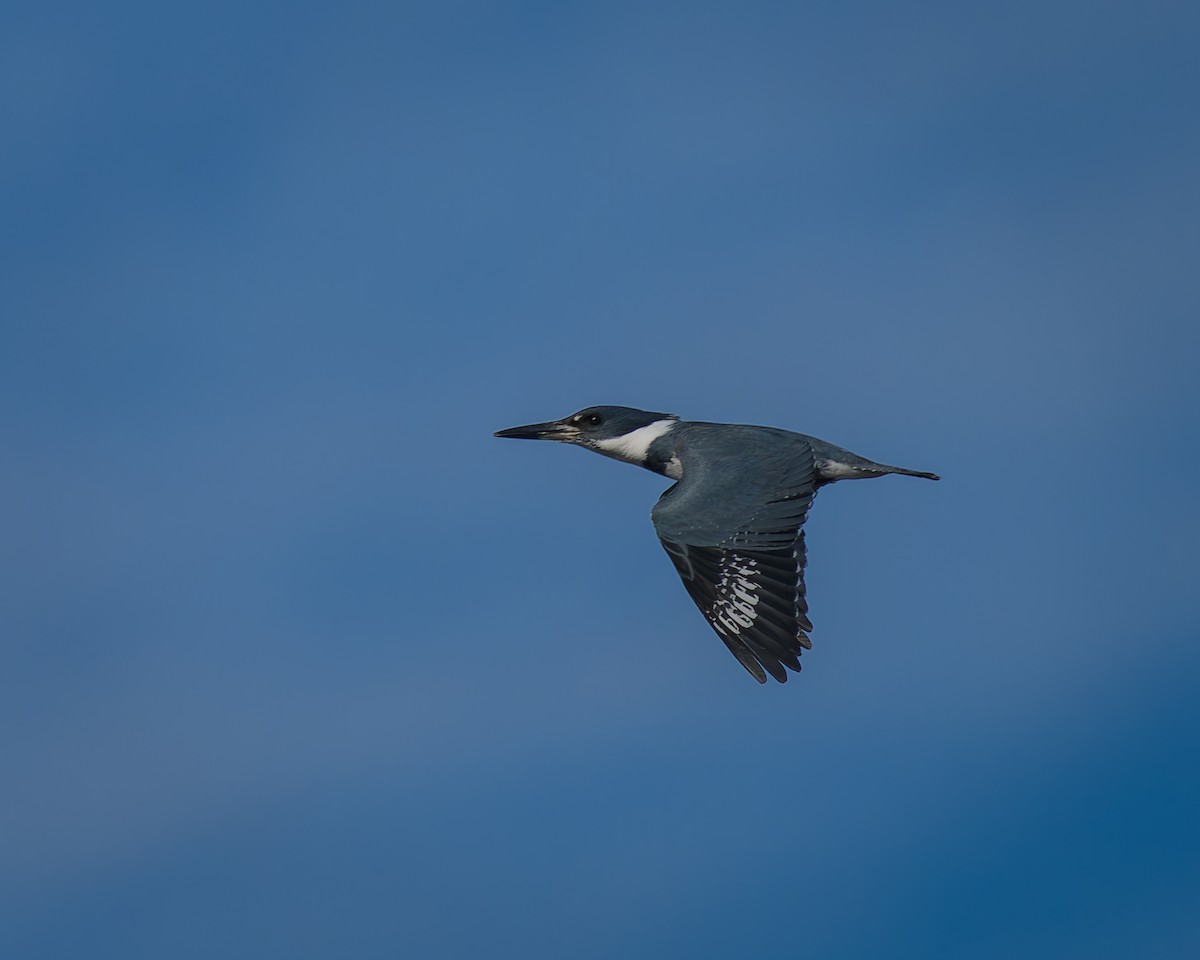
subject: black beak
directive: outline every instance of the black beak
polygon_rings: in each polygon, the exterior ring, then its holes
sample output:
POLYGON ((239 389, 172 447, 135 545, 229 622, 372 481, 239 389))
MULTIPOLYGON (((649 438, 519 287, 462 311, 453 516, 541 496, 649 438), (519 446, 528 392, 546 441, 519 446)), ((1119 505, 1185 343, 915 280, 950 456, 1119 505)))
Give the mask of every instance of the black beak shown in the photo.
POLYGON ((501 438, 568 441, 577 437, 580 432, 578 428, 564 421, 549 422, 513 427, 495 432, 493 436, 501 438))

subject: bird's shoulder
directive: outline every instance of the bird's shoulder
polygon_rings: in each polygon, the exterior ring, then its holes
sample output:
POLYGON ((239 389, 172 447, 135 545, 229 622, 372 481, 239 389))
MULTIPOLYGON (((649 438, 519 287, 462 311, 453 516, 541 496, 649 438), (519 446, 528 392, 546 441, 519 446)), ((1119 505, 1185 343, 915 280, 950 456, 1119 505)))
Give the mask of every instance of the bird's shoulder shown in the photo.
POLYGON ((681 422, 669 436, 670 448, 659 452, 678 459, 681 474, 677 483, 664 492, 652 511, 652 519, 661 537, 685 539, 690 543, 720 542, 735 532, 751 527, 769 505, 781 500, 811 496, 815 480, 814 452, 806 437, 789 431, 751 425, 681 422))

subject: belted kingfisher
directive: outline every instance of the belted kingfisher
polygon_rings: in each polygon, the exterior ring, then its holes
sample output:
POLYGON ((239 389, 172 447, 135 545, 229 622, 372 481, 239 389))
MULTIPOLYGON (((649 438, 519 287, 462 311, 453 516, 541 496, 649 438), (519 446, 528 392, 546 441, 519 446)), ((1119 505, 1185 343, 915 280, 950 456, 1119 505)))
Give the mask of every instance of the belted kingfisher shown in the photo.
POLYGON ((803 573, 806 562, 803 525, 817 489, 834 481, 897 474, 939 480, 936 474, 880 464, 811 436, 760 426, 681 421, 677 416, 618 406, 591 406, 560 420, 510 428, 494 433, 501 438, 552 440, 578 445, 609 457, 640 466, 677 481, 662 494, 651 513, 652 522, 687 591, 726 646, 755 679, 765 684, 767 673, 782 684, 788 678, 785 668, 799 672, 801 651, 812 647, 803 573))

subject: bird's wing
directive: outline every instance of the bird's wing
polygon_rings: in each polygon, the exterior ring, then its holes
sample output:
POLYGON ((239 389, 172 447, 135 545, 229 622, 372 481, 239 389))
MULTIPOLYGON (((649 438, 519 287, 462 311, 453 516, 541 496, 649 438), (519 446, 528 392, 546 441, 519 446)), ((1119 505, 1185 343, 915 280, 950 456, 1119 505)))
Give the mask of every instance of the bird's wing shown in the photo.
POLYGON ((786 682, 786 668, 799 672, 801 650, 811 648, 803 574, 806 561, 802 527, 814 495, 816 478, 812 448, 799 438, 780 449, 779 439, 750 436, 740 443, 736 469, 713 459, 719 448, 689 441, 680 456, 684 478, 665 492, 651 513, 655 528, 692 598, 728 649, 761 684, 768 673, 779 682, 786 682))

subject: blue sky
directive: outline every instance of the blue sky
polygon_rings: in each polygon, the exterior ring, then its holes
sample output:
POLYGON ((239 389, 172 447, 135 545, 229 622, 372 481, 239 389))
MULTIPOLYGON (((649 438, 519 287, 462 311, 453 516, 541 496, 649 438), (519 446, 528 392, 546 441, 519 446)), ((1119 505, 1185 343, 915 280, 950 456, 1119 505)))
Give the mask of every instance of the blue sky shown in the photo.
POLYGON ((1184 958, 1200 951, 1200 618, 1196 604, 1200 200, 1195 11, 1186 3, 837 4, 457 4, 66 5, 6 12, 0 25, 0 611, 1 953, 21 957, 661 957, 1184 958), (787 427, 946 478, 938 485, 896 478, 824 490, 807 524, 814 649, 788 685, 761 688, 745 675, 692 607, 648 522, 662 478, 558 446, 495 441, 490 432, 600 402, 787 427))

